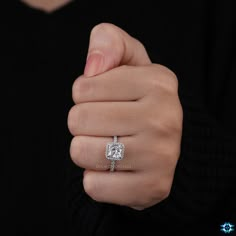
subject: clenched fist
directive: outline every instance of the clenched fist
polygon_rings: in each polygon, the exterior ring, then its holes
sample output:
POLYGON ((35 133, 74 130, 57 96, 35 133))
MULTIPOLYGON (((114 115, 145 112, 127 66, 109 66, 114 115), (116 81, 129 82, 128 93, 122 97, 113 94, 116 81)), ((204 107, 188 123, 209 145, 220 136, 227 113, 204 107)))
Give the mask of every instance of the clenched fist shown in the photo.
POLYGON ((124 205, 140 210, 156 204, 166 198, 170 193, 176 165, 179 157, 182 129, 182 110, 178 95, 178 82, 174 73, 166 67, 151 62, 143 45, 120 28, 111 24, 103 23, 94 27, 91 33, 87 61, 84 73, 73 83, 73 99, 75 104, 71 109, 68 116, 68 127, 73 136, 70 151, 72 160, 79 166, 85 169, 83 182, 86 193, 96 201, 124 205), (113 136, 118 136, 118 142, 123 143, 125 147, 124 158, 116 162, 114 173, 109 171, 111 161, 105 157, 106 144, 113 141, 113 136))

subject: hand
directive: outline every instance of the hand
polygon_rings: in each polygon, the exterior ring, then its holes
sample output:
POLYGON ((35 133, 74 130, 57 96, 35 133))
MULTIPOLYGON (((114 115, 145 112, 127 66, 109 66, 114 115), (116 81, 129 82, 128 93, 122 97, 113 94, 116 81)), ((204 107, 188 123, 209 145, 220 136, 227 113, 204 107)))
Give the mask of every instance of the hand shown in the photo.
POLYGON ((73 83, 73 99, 75 104, 71 109, 68 116, 68 127, 74 137, 71 143, 70 153, 73 161, 79 166, 85 169, 83 182, 86 193, 96 201, 124 205, 140 210, 156 204, 166 198, 170 192, 176 165, 179 158, 182 129, 182 110, 178 95, 178 83, 174 73, 162 65, 152 64, 143 45, 115 25, 103 23, 96 26, 91 32, 87 63, 84 74, 73 83), (109 172, 110 161, 106 159, 105 154, 106 145, 116 134, 118 141, 125 145, 125 154, 123 159, 116 162, 115 172, 109 172))

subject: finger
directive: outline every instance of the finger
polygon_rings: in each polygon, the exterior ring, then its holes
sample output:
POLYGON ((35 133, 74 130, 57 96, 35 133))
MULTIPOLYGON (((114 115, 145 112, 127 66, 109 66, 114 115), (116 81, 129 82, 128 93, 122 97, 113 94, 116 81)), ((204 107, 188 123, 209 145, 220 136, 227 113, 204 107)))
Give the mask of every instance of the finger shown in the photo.
POLYGON ((69 113, 68 118, 68 125, 69 129, 73 136, 77 136, 81 135, 86 136, 127 136, 137 134, 141 130, 144 125, 142 120, 137 117, 141 117, 142 109, 140 109, 140 104, 137 102, 95 102, 93 103, 84 103, 78 104, 72 107, 69 113))
POLYGON ((132 37, 120 28, 112 24, 105 23, 101 23, 94 27, 91 32, 87 59, 86 66, 84 71, 85 77, 90 77, 109 70, 120 65, 132 65, 136 66, 147 65, 151 63, 151 62, 143 45, 136 39, 132 37))
POLYGON ((150 66, 140 67, 127 66, 125 67, 118 67, 103 74, 98 76, 94 77, 87 78, 82 76, 75 80, 72 91, 73 95, 73 99, 75 103, 87 102, 94 101, 128 101, 137 100, 142 98, 147 95, 150 89, 153 84, 149 82, 150 66))
POLYGON ((88 170, 84 172, 84 178, 83 180, 84 188, 88 195, 92 197, 96 201, 116 204, 130 206, 142 206, 151 200, 146 195, 150 190, 150 188, 158 188, 158 180, 153 180, 154 177, 141 172, 106 172, 88 171, 88 170))
MULTIPOLYGON (((75 164, 85 169, 100 171, 109 170, 111 162, 105 158, 105 154, 106 148, 106 144, 113 141, 111 137, 104 137, 82 136, 75 136, 72 140, 70 148, 70 153, 71 157, 75 164)), ((118 142, 124 143, 125 147, 124 158, 121 160, 116 162, 115 169, 119 171, 143 170, 151 167, 152 165, 152 161, 145 157, 153 155, 147 145, 141 145, 143 140, 138 137, 134 136, 127 136, 125 137, 118 137, 118 142)))

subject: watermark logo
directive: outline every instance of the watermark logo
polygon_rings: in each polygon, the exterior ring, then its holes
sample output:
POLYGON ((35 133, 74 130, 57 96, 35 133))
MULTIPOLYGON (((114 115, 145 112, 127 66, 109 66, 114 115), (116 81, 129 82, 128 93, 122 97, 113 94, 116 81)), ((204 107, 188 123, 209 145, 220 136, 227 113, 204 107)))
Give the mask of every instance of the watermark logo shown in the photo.
POLYGON ((225 224, 220 225, 221 229, 221 231, 225 233, 225 234, 230 233, 234 231, 234 225, 228 222, 223 223, 225 224))

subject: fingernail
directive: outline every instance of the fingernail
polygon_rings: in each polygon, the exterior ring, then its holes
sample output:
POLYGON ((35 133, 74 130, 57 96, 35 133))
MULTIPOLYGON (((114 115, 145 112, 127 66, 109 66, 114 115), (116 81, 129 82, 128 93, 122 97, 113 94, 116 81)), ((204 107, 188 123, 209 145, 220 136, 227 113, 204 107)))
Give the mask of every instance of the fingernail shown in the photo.
POLYGON ((88 57, 86 63, 86 65, 84 71, 84 75, 88 77, 97 75, 98 74, 102 72, 102 69, 104 61, 104 57, 101 53, 97 53, 91 53, 88 57))

